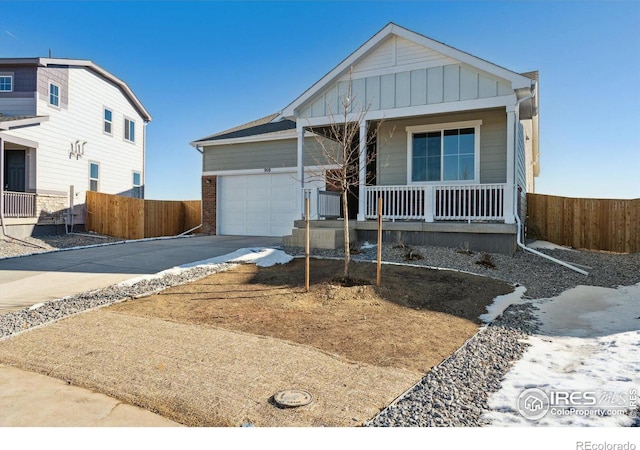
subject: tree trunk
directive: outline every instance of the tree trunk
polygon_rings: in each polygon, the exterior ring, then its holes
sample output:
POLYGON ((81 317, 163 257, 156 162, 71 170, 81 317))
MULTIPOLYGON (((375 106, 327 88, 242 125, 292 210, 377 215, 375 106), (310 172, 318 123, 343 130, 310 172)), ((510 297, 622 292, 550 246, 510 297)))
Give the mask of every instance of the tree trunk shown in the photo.
POLYGON ((344 233, 344 269, 343 276, 346 280, 349 276, 350 256, 350 248, 349 225, 348 198, 348 191, 346 188, 342 193, 344 223, 343 221, 344 233))

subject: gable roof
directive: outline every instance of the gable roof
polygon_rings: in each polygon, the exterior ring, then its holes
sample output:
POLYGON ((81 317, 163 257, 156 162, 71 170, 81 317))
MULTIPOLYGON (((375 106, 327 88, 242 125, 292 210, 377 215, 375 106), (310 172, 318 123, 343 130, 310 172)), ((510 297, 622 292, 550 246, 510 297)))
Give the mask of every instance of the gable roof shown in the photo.
POLYGON ((195 141, 191 142, 191 146, 196 146, 208 144, 218 141, 234 139, 248 138, 254 136, 291 130, 296 128, 296 122, 289 120, 274 120, 279 117, 279 113, 275 113, 256 120, 204 137, 195 141))
POLYGON ((323 89, 343 75, 357 62, 364 58, 390 36, 394 35, 431 49, 442 54, 511 82, 513 89, 531 88, 531 78, 517 73, 427 37, 390 22, 312 86, 281 111, 283 116, 290 118, 295 116, 296 109, 323 89))
POLYGON ((149 113, 137 97, 130 88, 127 83, 112 74, 96 64, 89 60, 70 59, 62 58, 49 58, 37 57, 35 58, 0 58, 0 65, 4 66, 17 65, 32 65, 41 67, 56 66, 70 66, 83 67, 91 71, 116 85, 123 93, 142 117, 145 122, 150 122, 152 119, 149 113))

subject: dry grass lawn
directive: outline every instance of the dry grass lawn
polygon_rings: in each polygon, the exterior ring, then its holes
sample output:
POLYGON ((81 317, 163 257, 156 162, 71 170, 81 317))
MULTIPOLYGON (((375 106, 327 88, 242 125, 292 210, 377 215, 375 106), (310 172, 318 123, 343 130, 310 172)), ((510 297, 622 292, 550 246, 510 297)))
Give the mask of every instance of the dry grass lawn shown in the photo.
MULTIPOLYGON (((433 366, 443 360, 478 330, 477 318, 494 298, 513 290, 509 285, 490 279, 454 272, 394 266, 383 267, 383 287, 365 286, 343 287, 333 281, 340 273, 341 261, 312 260, 312 292, 303 292, 303 260, 295 260, 287 265, 261 269, 249 264, 150 296, 69 318, 0 342, 0 362, 43 373, 101 392, 161 414, 180 423, 195 426, 237 426, 249 421, 258 426, 352 426, 362 424, 414 383, 433 366), (288 388, 309 389, 316 401, 302 408, 280 409, 270 399, 275 392, 288 388)), ((365 280, 375 280, 374 264, 354 264, 352 276, 365 280)))

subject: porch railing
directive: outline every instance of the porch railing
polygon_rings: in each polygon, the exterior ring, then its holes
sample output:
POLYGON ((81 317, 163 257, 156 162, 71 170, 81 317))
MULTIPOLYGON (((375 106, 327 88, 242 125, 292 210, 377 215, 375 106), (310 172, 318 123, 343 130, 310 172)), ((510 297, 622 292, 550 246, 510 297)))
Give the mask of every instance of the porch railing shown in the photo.
POLYGON ((4 217, 36 217, 36 194, 32 193, 14 192, 8 191, 3 193, 4 203, 4 217))
POLYGON ((478 185, 466 185, 370 186, 366 186, 366 211, 364 216, 368 219, 377 218, 377 198, 382 197, 383 201, 383 218, 394 220, 423 220, 429 222, 436 220, 463 221, 479 220, 492 221, 499 221, 504 220, 504 202, 505 184, 482 184, 478 185))
POLYGON ((318 196, 317 200, 318 210, 318 218, 326 218, 333 219, 341 217, 340 199, 341 195, 339 192, 317 190, 318 196))

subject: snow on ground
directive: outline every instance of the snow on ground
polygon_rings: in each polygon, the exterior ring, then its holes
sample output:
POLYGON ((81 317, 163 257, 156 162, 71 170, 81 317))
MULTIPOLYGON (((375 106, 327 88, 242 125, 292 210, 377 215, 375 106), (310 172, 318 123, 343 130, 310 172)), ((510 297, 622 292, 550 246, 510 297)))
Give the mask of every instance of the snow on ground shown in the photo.
POLYGON ((541 323, 538 334, 528 340, 531 345, 521 360, 515 363, 502 382, 502 388, 488 398, 488 404, 491 410, 483 416, 496 426, 630 426, 635 420, 624 413, 636 409, 640 401, 636 398, 640 393, 640 284, 616 289, 581 286, 571 289, 554 298, 535 301, 534 305, 539 308, 536 314, 541 323), (540 411, 548 410, 545 416, 537 420, 528 419, 518 412, 518 399, 523 391, 530 388, 538 388, 546 394, 548 402, 540 411), (575 396, 569 400, 563 400, 564 393, 575 396), (564 406, 575 407, 573 412, 564 406))
POLYGON ((522 286, 518 286, 514 291, 508 294, 502 295, 495 298, 492 304, 487 306, 487 312, 479 317, 480 320, 486 323, 490 323, 501 314, 506 308, 512 304, 520 304, 526 301, 522 298, 527 289, 522 286))
POLYGON ((537 240, 527 244, 527 247, 534 249, 539 249, 558 250, 577 251, 568 247, 562 246, 547 241, 537 240))
POLYGON ((130 286, 140 281, 160 278, 166 275, 176 275, 186 270, 200 266, 209 266, 220 265, 230 263, 253 263, 260 267, 268 267, 277 264, 286 264, 294 258, 280 250, 269 248, 258 247, 256 248, 243 248, 224 255, 190 263, 185 264, 156 273, 157 274, 144 275, 121 282, 119 285, 126 286, 130 286))

